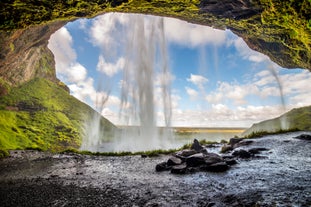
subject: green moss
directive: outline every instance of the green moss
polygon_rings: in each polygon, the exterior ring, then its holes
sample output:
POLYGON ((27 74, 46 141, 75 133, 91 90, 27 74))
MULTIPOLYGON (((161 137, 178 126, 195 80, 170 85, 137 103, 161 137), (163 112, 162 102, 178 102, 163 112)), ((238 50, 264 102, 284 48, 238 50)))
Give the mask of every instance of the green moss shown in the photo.
POLYGON ((9 152, 6 150, 0 149, 0 159, 3 158, 4 158, 9 156, 9 152))
MULTIPOLYGON (((29 148, 56 151, 60 151, 69 147, 75 148, 79 148, 84 133, 82 129, 84 122, 90 118, 94 112, 91 108, 69 95, 70 94, 57 84, 45 79, 37 78, 16 88, 12 88, 9 94, 5 95, 0 100, 0 104, 4 107, 0 111, 0 149, 24 149, 29 148)), ((107 130, 112 130, 114 127, 108 120, 101 122, 107 130)))
POLYGON ((293 129, 287 129, 285 130, 281 129, 274 131, 264 131, 266 130, 252 132, 252 133, 248 135, 243 137, 244 138, 250 139, 253 138, 257 138, 268 135, 281 134, 291 132, 299 131, 300 130, 295 128, 293 129))
POLYGON ((255 9, 262 10, 261 14, 236 20, 232 19, 216 17, 211 14, 206 13, 199 8, 200 0, 104 0, 92 0, 88 1, 84 0, 74 1, 47 0, 39 1, 26 0, 22 1, 10 1, 0 2, 0 30, 12 30, 18 28, 25 28, 30 25, 36 25, 58 20, 71 21, 80 17, 88 17, 90 18, 105 12, 118 12, 141 13, 172 17, 182 19, 190 22, 207 25, 222 29, 229 28, 233 30, 251 44, 256 45, 259 52, 263 52, 271 57, 274 62, 287 67, 298 67, 310 69, 311 61, 310 63, 311 50, 310 46, 311 38, 311 4, 309 0, 292 0, 288 1, 276 0, 257 0, 251 1, 255 9), (271 50, 259 46, 264 42, 272 47, 278 44, 279 50, 271 50))

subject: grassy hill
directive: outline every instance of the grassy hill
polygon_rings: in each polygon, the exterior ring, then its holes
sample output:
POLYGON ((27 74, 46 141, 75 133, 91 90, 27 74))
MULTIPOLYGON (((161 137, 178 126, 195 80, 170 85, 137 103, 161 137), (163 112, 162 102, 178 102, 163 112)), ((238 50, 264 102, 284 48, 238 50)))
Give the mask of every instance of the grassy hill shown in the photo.
MULTIPOLYGON (((96 112, 91 108, 70 95, 63 84, 58 84, 42 78, 36 78, 16 88, 11 88, 7 87, 6 95, 0 96, 0 151, 4 152, 9 149, 23 149, 32 148, 44 150, 57 151, 63 150, 69 148, 79 148, 81 144, 82 138, 85 134, 83 127, 86 121, 91 119, 96 112)), ((116 127, 107 120, 103 118, 101 120, 101 126, 109 136, 116 127)))
POLYGON ((275 133, 283 131, 300 130, 311 131, 311 106, 305 106, 307 107, 296 108, 284 114, 279 117, 261 122, 255 124, 244 132, 241 136, 250 136, 263 134, 270 133, 275 133))

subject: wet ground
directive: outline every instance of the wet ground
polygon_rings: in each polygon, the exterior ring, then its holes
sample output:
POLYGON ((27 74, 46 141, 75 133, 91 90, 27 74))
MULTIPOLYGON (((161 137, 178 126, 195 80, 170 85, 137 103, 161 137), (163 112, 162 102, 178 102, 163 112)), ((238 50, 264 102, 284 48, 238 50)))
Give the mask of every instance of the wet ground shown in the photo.
POLYGON ((161 156, 150 158, 143 158, 139 156, 113 157, 103 157, 69 154, 51 154, 33 151, 12 151, 10 157, 0 161, 0 206, 145 206, 213 206, 217 207, 228 206, 311 206, 311 141, 296 139, 292 138, 303 132, 268 136, 254 140, 253 144, 243 147, 247 149, 258 147, 264 147, 270 150, 264 151, 256 158, 240 160, 238 164, 231 167, 228 171, 223 173, 197 172, 192 174, 176 175, 167 172, 155 172, 155 165, 167 160, 168 156, 161 156))

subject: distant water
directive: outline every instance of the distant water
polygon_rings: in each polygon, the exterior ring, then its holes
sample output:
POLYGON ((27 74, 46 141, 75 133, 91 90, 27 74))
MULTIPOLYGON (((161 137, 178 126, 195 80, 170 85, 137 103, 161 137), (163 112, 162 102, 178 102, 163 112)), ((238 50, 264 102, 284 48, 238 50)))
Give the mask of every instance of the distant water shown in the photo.
MULTIPOLYGON (((129 141, 125 143, 128 147, 124 145, 123 146, 124 142, 119 142, 119 146, 115 140, 108 141, 102 142, 97 151, 104 152, 112 152, 129 151, 133 152, 138 151, 144 151, 162 149, 174 149, 182 147, 183 145, 192 143, 194 139, 203 140, 214 142, 220 142, 224 140, 228 141, 231 138, 241 135, 244 129, 229 128, 221 129, 214 128, 202 129, 203 128, 197 129, 193 129, 189 128, 185 129, 172 129, 172 133, 165 142, 165 136, 161 136, 163 137, 162 143, 163 142, 161 147, 155 145, 153 147, 149 145, 145 148, 140 148, 136 150, 131 146, 131 142, 134 146, 136 141, 139 141, 139 139, 135 140, 133 134, 137 132, 134 128, 130 129, 123 129, 123 139, 124 137, 124 133, 128 134, 129 141)), ((162 129, 160 128, 158 133, 161 134, 162 129)), ((166 133, 168 131, 163 131, 166 133)))

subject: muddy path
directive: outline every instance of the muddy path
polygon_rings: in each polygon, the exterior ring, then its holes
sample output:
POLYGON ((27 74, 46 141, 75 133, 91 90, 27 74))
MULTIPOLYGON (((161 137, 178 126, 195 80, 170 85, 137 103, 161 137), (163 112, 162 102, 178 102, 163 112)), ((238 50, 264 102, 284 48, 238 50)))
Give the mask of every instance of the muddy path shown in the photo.
POLYGON ((258 147, 264 147, 270 149, 262 152, 258 157, 249 159, 241 159, 225 173, 197 172, 192 174, 176 175, 169 172, 155 172, 156 164, 167 160, 168 156, 161 156, 149 158, 142 158, 141 156, 109 157, 90 156, 73 154, 54 154, 32 151, 11 151, 11 156, 0 161, 0 206, 213 206, 217 207, 230 206, 311 206, 311 141, 295 139, 301 132, 269 136, 254 140, 253 144, 240 148, 247 149, 258 147))

